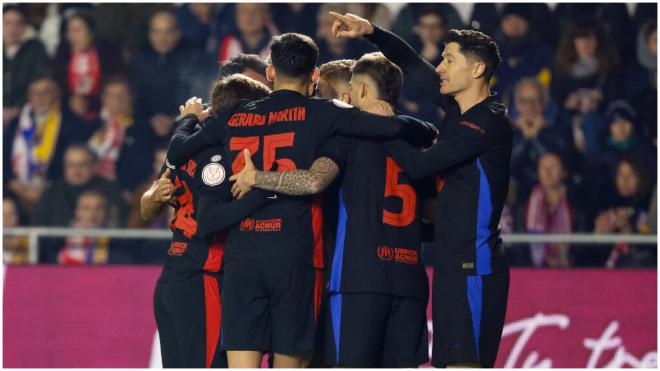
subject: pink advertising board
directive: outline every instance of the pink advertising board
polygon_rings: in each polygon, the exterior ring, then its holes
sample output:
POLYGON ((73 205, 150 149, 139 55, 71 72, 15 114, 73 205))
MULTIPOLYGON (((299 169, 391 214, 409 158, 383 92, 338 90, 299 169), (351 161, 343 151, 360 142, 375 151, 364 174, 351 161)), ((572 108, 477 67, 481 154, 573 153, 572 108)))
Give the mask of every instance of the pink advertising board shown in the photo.
MULTIPOLYGON (((6 266, 3 301, 3 367, 141 367, 158 366, 158 348, 154 343, 156 329, 152 307, 153 290, 161 268, 150 266, 62 267, 52 266, 6 266)), ((512 269, 510 297, 503 337, 496 367, 657 367, 657 274, 655 270, 562 270, 512 269)))

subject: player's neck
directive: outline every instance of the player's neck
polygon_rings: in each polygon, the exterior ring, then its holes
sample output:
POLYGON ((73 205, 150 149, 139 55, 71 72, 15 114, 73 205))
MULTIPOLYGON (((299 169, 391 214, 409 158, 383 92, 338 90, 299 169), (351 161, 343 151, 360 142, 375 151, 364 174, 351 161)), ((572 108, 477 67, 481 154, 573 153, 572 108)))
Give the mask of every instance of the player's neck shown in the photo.
POLYGON ((466 90, 455 95, 454 98, 458 104, 463 115, 466 112, 471 108, 486 99, 489 95, 489 89, 487 84, 476 84, 466 90))
POLYGON ((284 90, 288 90, 297 92, 305 96, 309 95, 308 94, 308 84, 301 85, 297 83, 279 82, 276 80, 274 84, 274 91, 284 90))

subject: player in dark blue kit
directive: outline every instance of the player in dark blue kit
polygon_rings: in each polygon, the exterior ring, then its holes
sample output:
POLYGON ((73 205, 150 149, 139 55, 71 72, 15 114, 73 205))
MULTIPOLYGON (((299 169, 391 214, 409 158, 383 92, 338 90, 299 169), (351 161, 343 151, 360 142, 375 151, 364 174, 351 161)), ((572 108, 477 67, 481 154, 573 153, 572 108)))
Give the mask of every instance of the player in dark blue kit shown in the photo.
MULTIPOLYGON (((381 140, 337 137, 330 140, 319 153, 319 157, 309 170, 298 170, 282 173, 257 171, 249 160, 242 172, 231 177, 237 183, 231 188, 240 196, 254 187, 295 195, 319 193, 341 172, 339 219, 337 236, 330 276, 330 323, 326 345, 326 364, 344 367, 415 367, 428 361, 428 346, 426 312, 428 297, 427 279, 420 255, 421 218, 420 207, 424 194, 419 192, 421 184, 411 181, 388 154, 381 140)), ((350 85, 350 101, 358 108, 370 107, 380 100, 390 109, 397 101, 402 87, 402 74, 399 68, 379 53, 366 54, 354 64, 345 85, 350 85)), ((408 121, 414 118, 401 116, 408 121)))
POLYGON ((432 364, 437 367, 465 364, 475 366, 493 367, 501 338, 507 303, 509 279, 509 269, 505 259, 498 226, 508 187, 512 141, 512 126, 503 106, 489 93, 488 82, 500 61, 497 45, 490 37, 478 31, 452 30, 447 33, 442 63, 435 69, 422 59, 413 49, 397 36, 373 25, 368 21, 351 14, 342 15, 331 13, 335 18, 333 33, 336 37, 365 37, 379 48, 384 55, 402 68, 406 77, 414 81, 421 91, 446 112, 436 144, 422 152, 400 141, 388 145, 391 154, 411 178, 417 179, 434 175, 438 178, 438 194, 436 200, 436 218, 434 260, 433 305, 434 339, 432 364))
MULTIPOLYGON (((223 295, 223 349, 228 350, 229 367, 258 367, 263 352, 274 352, 274 367, 301 367, 307 364, 314 347, 314 334, 321 291, 321 276, 317 270, 323 268, 322 214, 317 197, 299 197, 279 196, 275 204, 259 210, 230 231, 225 250, 225 271, 223 295)), ((267 69, 267 77, 274 82, 274 91, 267 98, 240 104, 233 109, 219 114, 219 120, 227 123, 228 132, 221 126, 204 126, 196 134, 180 126, 172 137, 167 158, 176 165, 198 152, 228 137, 228 152, 233 174, 240 171, 245 164, 244 149, 252 154, 256 166, 261 169, 282 171, 309 168, 324 144, 335 134, 405 138, 419 141, 435 135, 429 127, 394 118, 377 116, 362 112, 339 101, 312 98, 319 73, 315 67, 319 49, 309 37, 297 34, 285 34, 274 38, 271 48, 271 63, 267 69)))
MULTIPOLYGON (((226 355, 217 351, 220 334, 221 310, 220 290, 222 283, 220 272, 223 255, 223 247, 228 227, 270 202, 266 193, 251 195, 238 201, 233 201, 226 173, 228 162, 222 146, 213 146, 189 159, 183 166, 176 167, 164 163, 160 179, 142 196, 141 211, 144 219, 153 219, 159 215, 166 203, 172 202, 176 212, 170 227, 174 235, 154 295, 154 310, 160 338, 163 367, 226 367, 226 355), (212 198, 217 207, 213 212, 214 226, 218 232, 212 235, 204 232, 207 228, 198 222, 201 195, 212 198)), ((234 75, 215 84, 212 94, 213 109, 217 110, 227 105, 233 106, 241 99, 255 99, 265 97, 270 91, 267 87, 244 76, 234 75)), ((199 116, 190 113, 201 111, 201 102, 191 98, 181 110, 181 114, 176 120, 176 124, 195 127, 206 113, 199 116)), ((210 125, 224 125, 210 118, 210 125)))

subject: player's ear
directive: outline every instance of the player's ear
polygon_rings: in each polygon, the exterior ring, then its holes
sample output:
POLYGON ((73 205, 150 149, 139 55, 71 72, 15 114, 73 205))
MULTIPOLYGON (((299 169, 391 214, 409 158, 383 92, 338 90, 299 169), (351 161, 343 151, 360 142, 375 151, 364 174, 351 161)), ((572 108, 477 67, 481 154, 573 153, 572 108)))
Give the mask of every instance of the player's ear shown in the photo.
POLYGON ((481 62, 475 62, 473 65, 473 78, 476 79, 480 78, 484 75, 486 71, 486 67, 485 63, 481 62))
POLYGON ((275 70, 272 64, 268 64, 266 70, 266 77, 269 82, 273 82, 275 78, 275 70))
POLYGON ((360 94, 360 98, 365 98, 367 94, 367 88, 366 84, 362 83, 360 83, 360 91, 359 89, 360 94))
POLYGON ((314 69, 311 76, 311 82, 315 84, 319 82, 318 81, 320 77, 320 69, 318 68, 314 68, 314 69))

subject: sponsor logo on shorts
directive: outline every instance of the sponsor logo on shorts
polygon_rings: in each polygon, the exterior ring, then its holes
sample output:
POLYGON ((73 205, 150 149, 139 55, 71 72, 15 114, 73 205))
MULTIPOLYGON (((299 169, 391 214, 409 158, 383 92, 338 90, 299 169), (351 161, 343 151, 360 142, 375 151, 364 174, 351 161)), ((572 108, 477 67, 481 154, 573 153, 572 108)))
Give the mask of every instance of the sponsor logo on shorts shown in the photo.
POLYGON ((168 250, 168 255, 171 256, 179 256, 183 255, 188 246, 188 244, 184 242, 172 242, 168 250))
POLYGON ((381 260, 386 261, 392 261, 392 259, 395 263, 410 264, 417 264, 419 260, 418 253, 416 250, 398 247, 394 248, 387 246, 379 246, 377 250, 378 256, 381 260))
POLYGON ((467 262, 469 263, 464 262, 463 264, 462 262, 462 268, 465 269, 474 269, 474 263, 472 262, 467 262))

